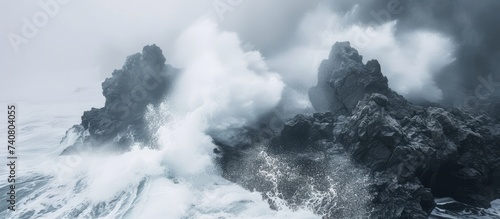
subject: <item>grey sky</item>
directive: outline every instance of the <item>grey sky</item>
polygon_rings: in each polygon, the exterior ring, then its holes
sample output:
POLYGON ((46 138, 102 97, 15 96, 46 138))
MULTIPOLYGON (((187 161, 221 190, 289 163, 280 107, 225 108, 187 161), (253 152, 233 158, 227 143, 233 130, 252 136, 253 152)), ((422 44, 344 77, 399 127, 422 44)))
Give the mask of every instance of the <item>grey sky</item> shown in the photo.
POLYGON ((337 22, 347 27, 352 24, 361 25, 381 25, 380 19, 386 19, 381 14, 395 1, 402 6, 403 11, 396 14, 392 13, 387 21, 397 20, 395 35, 399 37, 416 30, 424 30, 440 33, 453 39, 457 46, 455 53, 456 61, 436 74, 433 79, 444 92, 445 97, 465 89, 474 89, 478 81, 478 76, 499 75, 497 60, 500 56, 500 27, 497 23, 500 9, 500 1, 490 0, 475 1, 469 0, 426 0, 422 1, 400 0, 356 0, 352 1, 338 0, 299 0, 295 1, 279 0, 178 0, 163 1, 159 0, 133 1, 105 0, 72 1, 41 0, 37 1, 5 1, 0 11, 1 38, 0 43, 0 83, 2 96, 9 91, 15 90, 17 97, 31 98, 61 92, 70 92, 78 87, 98 83, 110 74, 113 69, 120 67, 126 56, 139 51, 144 45, 155 43, 162 47, 168 60, 170 50, 179 34, 199 18, 205 16, 214 16, 222 30, 233 31, 239 35, 246 46, 258 50, 268 59, 272 59, 296 45, 299 37, 298 29, 303 22, 304 17, 316 12, 318 5, 328 8, 343 18, 337 22), (49 14, 46 24, 42 22, 41 27, 34 24, 37 31, 31 38, 25 37, 27 43, 12 47, 12 33, 22 37, 26 19, 31 23, 41 13, 48 13, 39 2, 57 2, 58 8, 53 14, 49 14))

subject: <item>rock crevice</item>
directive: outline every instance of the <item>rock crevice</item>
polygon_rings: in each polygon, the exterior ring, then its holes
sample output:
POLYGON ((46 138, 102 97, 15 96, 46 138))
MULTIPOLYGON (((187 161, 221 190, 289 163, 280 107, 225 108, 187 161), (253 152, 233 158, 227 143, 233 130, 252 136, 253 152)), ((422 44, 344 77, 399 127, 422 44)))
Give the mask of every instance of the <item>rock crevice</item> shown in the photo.
MULTIPOLYGON (((453 108, 435 107, 422 107, 410 103, 387 86, 387 78, 383 76, 378 62, 373 60, 364 65, 356 50, 345 42, 335 44, 328 60, 320 68, 321 80, 310 92, 310 97, 314 107, 320 111, 326 110, 332 112, 337 116, 348 115, 347 122, 335 132, 335 137, 346 149, 354 161, 372 170, 375 175, 375 179, 384 182, 376 186, 374 203, 403 206, 400 217, 408 217, 423 216, 430 213, 435 205, 432 196, 441 196, 450 197, 467 204, 480 207, 488 207, 493 199, 500 198, 500 179, 498 175, 500 168, 500 142, 495 119, 453 108), (408 194, 404 201, 405 205, 398 203, 403 196, 391 198, 387 197, 403 191, 408 194), (330 97, 325 101, 315 97, 330 97), (330 76, 324 73, 330 71, 330 76)), ((378 212, 382 215, 389 216, 393 213, 378 212)))

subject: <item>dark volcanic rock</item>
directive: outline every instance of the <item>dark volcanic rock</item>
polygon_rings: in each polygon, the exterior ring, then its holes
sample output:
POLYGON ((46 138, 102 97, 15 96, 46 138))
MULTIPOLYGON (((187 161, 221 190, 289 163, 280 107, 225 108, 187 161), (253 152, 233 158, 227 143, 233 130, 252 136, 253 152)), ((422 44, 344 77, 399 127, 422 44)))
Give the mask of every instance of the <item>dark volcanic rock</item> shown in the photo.
MULTIPOLYGON (((267 152, 274 156, 283 158, 284 166, 304 168, 319 174, 307 175, 319 185, 333 174, 323 168, 330 168, 327 164, 338 158, 333 154, 342 154, 345 150, 355 164, 370 170, 372 180, 369 185, 371 195, 370 208, 371 218, 427 218, 435 206, 434 197, 451 197, 461 202, 478 207, 489 207, 491 201, 500 197, 500 127, 498 121, 487 116, 452 108, 442 108, 438 104, 416 105, 410 103, 389 88, 387 78, 383 76, 379 63, 375 59, 363 64, 362 57, 347 42, 334 44, 328 60, 323 61, 319 69, 317 85, 310 90, 309 95, 311 102, 317 111, 324 112, 312 115, 298 115, 284 123, 283 127, 271 137, 267 143, 261 139, 254 145, 267 145, 267 152)), ((241 180, 243 172, 238 172, 245 166, 250 166, 254 173, 249 175, 256 175, 262 168, 258 161, 252 161, 252 146, 248 146, 243 151, 233 147, 231 152, 223 156, 226 164, 231 164, 229 168, 224 168, 225 177, 241 184, 250 189, 256 189, 267 194, 266 186, 255 188, 250 185, 258 185, 260 181, 254 182, 241 180)), ((286 179, 284 183, 301 184, 300 180, 286 179)), ((327 210, 320 207, 318 213, 333 211, 334 208, 327 210)), ((292 185, 286 192, 298 192, 292 185)), ((353 171, 342 169, 336 171, 353 171)), ((281 171, 292 171, 286 168, 281 171)), ((330 202, 325 201, 325 207, 330 202)))
MULTIPOLYGON (((491 201, 500 197, 500 127, 498 121, 487 116, 452 108, 443 108, 436 105, 418 106, 410 103, 389 88, 387 78, 383 76, 379 63, 375 59, 363 64, 361 55, 347 43, 335 43, 328 59, 323 61, 319 69, 318 84, 309 91, 310 101, 319 113, 311 115, 298 115, 276 127, 271 116, 267 116, 254 127, 246 127, 236 132, 242 134, 234 141, 227 142, 217 138, 219 133, 208 133, 219 147, 214 150, 222 167, 224 177, 249 189, 259 191, 268 199, 271 206, 277 208, 276 197, 283 199, 293 210, 307 206, 327 218, 345 218, 366 217, 368 209, 371 218, 426 218, 435 206, 434 197, 451 197, 461 202, 478 207, 489 207, 491 201), (367 207, 362 204, 367 202, 371 205, 367 207), (355 164, 348 160, 347 155, 355 164)), ((145 46, 142 53, 130 56, 121 70, 117 70, 102 85, 106 100, 104 108, 94 108, 84 113, 81 124, 68 131, 67 135, 79 136, 73 144, 62 153, 69 153, 79 149, 105 145, 126 150, 135 142, 149 143, 154 142, 144 115, 148 107, 160 104, 167 94, 178 73, 177 69, 165 64, 165 58, 157 46, 145 46)), ((68 142, 72 139, 67 137, 63 141, 68 142)))
POLYGON ((267 129, 259 130, 249 133, 254 140, 253 145, 238 146, 219 145, 218 153, 222 153, 221 160, 223 171, 223 176, 230 181, 235 182, 252 191, 259 191, 273 209, 280 209, 284 203, 291 209, 298 210, 306 207, 325 218, 367 218, 369 214, 368 205, 371 197, 366 186, 369 179, 367 171, 356 167, 349 159, 342 146, 333 143, 334 116, 331 112, 308 115, 298 115, 284 124, 280 132, 271 132, 267 129), (273 133, 275 136, 265 136, 273 133))
POLYGON ((369 61, 366 65, 362 64, 361 59, 356 50, 350 47, 348 43, 336 43, 329 58, 320 68, 319 79, 328 80, 328 84, 321 81, 310 91, 311 101, 318 110, 330 110, 337 115, 348 115, 347 121, 338 125, 334 133, 335 137, 348 151, 354 161, 371 169, 375 175, 375 206, 395 206, 390 208, 392 212, 388 212, 381 207, 373 214, 381 217, 424 218, 430 213, 435 205, 432 196, 447 196, 468 204, 481 207, 489 207, 489 203, 496 198, 500 198, 500 179, 498 173, 500 169, 500 145, 497 122, 493 119, 482 115, 477 115, 456 109, 445 109, 437 107, 421 107, 409 103, 387 86, 387 79, 382 76, 380 67, 376 61, 369 61), (315 100, 316 95, 329 98, 325 100, 315 100), (325 76, 325 71, 331 73, 325 76))
POLYGON ((326 113, 316 113, 312 116, 298 115, 285 123, 279 135, 273 139, 270 146, 270 150, 275 153, 297 153, 317 151, 321 151, 326 150, 318 141, 326 139, 331 139, 333 136, 333 126, 335 119, 332 113, 328 112, 326 113))
POLYGON ((147 122, 145 121, 144 116, 148 105, 157 105, 162 102, 171 87, 174 80, 179 71, 169 65, 165 65, 166 60, 162 53, 161 49, 155 45, 144 47, 142 53, 135 54, 128 57, 122 69, 116 70, 112 73, 112 77, 106 79, 102 84, 103 94, 106 99, 104 108, 93 108, 89 111, 84 112, 79 129, 87 130, 84 136, 82 134, 76 144, 66 149, 63 153, 67 153, 79 149, 84 146, 90 147, 100 144, 110 144, 125 150, 135 142, 149 143, 151 139, 147 122))
POLYGON ((388 81, 382 74, 380 70, 380 66, 377 61, 373 60, 364 65, 362 62, 362 58, 354 48, 351 48, 349 42, 336 43, 333 47, 328 60, 324 60, 319 67, 318 80, 318 84, 310 90, 309 97, 314 107, 319 111, 330 111, 336 114, 347 114, 355 108, 359 100, 363 98, 366 93, 378 92, 386 94, 390 91, 387 85, 388 81))

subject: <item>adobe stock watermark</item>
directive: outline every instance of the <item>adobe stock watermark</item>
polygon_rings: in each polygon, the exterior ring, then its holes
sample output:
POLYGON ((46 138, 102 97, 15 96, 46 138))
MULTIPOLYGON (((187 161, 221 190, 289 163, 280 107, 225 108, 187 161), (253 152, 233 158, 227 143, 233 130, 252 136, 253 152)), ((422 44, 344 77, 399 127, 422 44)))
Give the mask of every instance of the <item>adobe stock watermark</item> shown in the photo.
POLYGON ((464 100, 462 105, 465 109, 470 110, 477 110, 486 108, 488 104, 488 100, 492 97, 499 91, 500 87, 500 82, 495 81, 492 74, 489 74, 486 78, 480 75, 478 78, 479 83, 474 90, 474 95, 468 95, 464 100))
POLYGON ((368 26, 369 28, 357 30, 354 38, 352 43, 354 47, 358 48, 365 48, 370 45, 374 38, 378 37, 379 33, 375 32, 375 27, 377 27, 393 20, 393 16, 401 14, 404 10, 404 9, 400 0, 393 0, 388 2, 388 3, 384 9, 377 11, 373 10, 369 12, 374 21, 369 23, 368 26))
MULTIPOLYGON (((149 66, 143 64, 141 71, 143 71, 143 76, 140 82, 128 92, 124 94, 121 94, 120 98, 112 102, 110 107, 112 112, 115 113, 120 114, 119 119, 121 120, 125 120, 131 115, 136 104, 145 101, 150 95, 152 93, 156 92, 168 78, 164 78, 161 74, 163 72, 154 70, 149 66)), ((136 69, 132 70, 134 74, 139 75, 140 73, 136 69)), ((167 74, 170 72, 166 72, 167 74)))
POLYGON ((84 160, 81 155, 77 152, 75 153, 70 155, 64 156, 60 156, 61 160, 57 161, 50 161, 53 162, 51 166, 52 170, 56 173, 55 177, 59 180, 65 179, 67 176, 71 176, 84 160))
POLYGON ((82 151, 77 148, 73 148, 76 150, 70 150, 70 153, 65 153, 64 151, 69 148, 75 145, 83 139, 85 135, 85 131, 82 127, 74 126, 66 131, 65 137, 60 141, 59 146, 65 149, 62 153, 57 154, 52 148, 49 147, 48 146, 43 154, 55 155, 57 158, 53 159, 49 159, 42 163, 42 167, 44 167, 44 169, 51 170, 52 175, 58 180, 62 180, 68 177, 68 176, 72 176, 84 160, 81 154, 82 151))
POLYGON ((230 12, 234 11, 237 7, 243 4, 244 0, 214 0, 212 3, 212 13, 217 17, 218 21, 223 21, 227 13, 230 12))
MULTIPOLYGON (((378 11, 372 10, 368 13, 372 19, 372 22, 368 23, 368 28, 359 27, 361 28, 354 28, 353 31, 349 33, 349 41, 351 46, 359 50, 370 46, 374 39, 375 39, 381 34, 375 29, 389 22, 394 20, 394 16, 401 14, 405 10, 400 0, 392 0, 387 3, 386 7, 378 11)), ((336 39, 337 35, 342 35, 336 32, 332 32, 324 31, 319 34, 321 42, 321 47, 333 46, 331 39, 336 39), (327 39, 329 40, 322 40, 327 39)), ((317 53, 316 53, 315 57, 313 58, 312 65, 316 67, 321 65, 319 64, 326 58, 317 53)), ((333 17, 330 21, 337 23, 337 17, 333 17)), ((335 25, 330 24, 335 29, 335 25)))
MULTIPOLYGON (((142 103, 150 97, 151 93, 157 92, 164 85, 163 83, 169 78, 162 76, 163 70, 156 71, 151 67, 143 63, 139 69, 131 69, 130 75, 142 75, 138 84, 115 100, 109 106, 112 113, 116 113, 118 116, 117 120, 106 120, 107 124, 103 125, 110 128, 112 123, 117 123, 117 125, 121 124, 124 120, 130 119, 133 115, 135 108, 138 104, 142 103)), ((47 161, 45 166, 48 166, 55 174, 55 178, 59 180, 63 180, 69 176, 72 176, 79 168, 84 160, 81 153, 85 152, 85 149, 80 148, 76 148, 72 153, 59 156, 59 159, 55 161, 47 161)), ((65 139, 69 135, 75 135, 81 137, 88 134, 85 134, 86 130, 80 130, 71 128, 66 134, 65 139)), ((75 144, 75 142, 71 142, 65 146, 67 147, 75 144)), ((166 70, 166 74, 171 73, 166 70)))
POLYGON ((283 112, 277 108, 275 108, 269 115, 269 119, 266 123, 264 129, 272 133, 279 133, 284 125, 285 123, 285 117, 283 112))
POLYGON ((38 5, 40 9, 34 13, 31 17, 23 17, 22 20, 23 24, 19 32, 8 32, 7 36, 12 48, 16 54, 20 52, 20 47, 23 45, 27 45, 31 39, 35 38, 38 34, 40 30, 47 26, 52 18, 56 17, 59 13, 61 9, 61 6, 68 4, 71 0, 39 0, 38 5))

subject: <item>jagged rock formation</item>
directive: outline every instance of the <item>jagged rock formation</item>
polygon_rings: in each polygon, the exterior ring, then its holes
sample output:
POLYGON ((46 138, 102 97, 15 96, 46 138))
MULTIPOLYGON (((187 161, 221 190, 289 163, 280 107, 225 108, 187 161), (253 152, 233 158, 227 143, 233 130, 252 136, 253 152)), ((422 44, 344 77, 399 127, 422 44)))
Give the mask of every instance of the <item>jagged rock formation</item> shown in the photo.
MULTIPOLYGON (((214 150, 222 167, 224 177, 249 189, 259 191, 268 199, 271 206, 277 208, 277 204, 272 197, 281 197, 292 208, 306 205, 327 218, 353 218, 358 217, 385 218, 426 218, 433 209, 435 196, 450 197, 473 206, 488 207, 491 200, 500 198, 500 129, 498 120, 480 114, 476 114, 453 108, 444 108, 437 105, 425 106, 414 105, 390 89, 377 60, 372 60, 364 64, 360 55, 348 42, 334 44, 328 59, 323 61, 319 69, 318 84, 309 91, 310 101, 319 113, 311 115, 298 115, 275 126, 276 115, 267 115, 253 127, 246 127, 241 130, 241 142, 230 145, 213 135, 214 141, 219 147, 214 150), (363 206, 367 201, 371 205, 363 206), (330 191, 333 186, 337 191, 330 191)), ((82 117, 82 123, 69 130, 67 135, 73 133, 78 137, 75 144, 67 148, 63 153, 70 153, 81 148, 106 144, 126 150, 133 142, 152 143, 152 137, 144 116, 148 106, 159 104, 167 94, 178 73, 177 69, 165 64, 165 59, 157 45, 145 46, 142 53, 129 56, 122 70, 117 70, 102 85, 106 102, 104 108, 88 110, 82 117)))
POLYGON ((457 109, 447 109, 436 107, 422 107, 411 104, 388 87, 386 78, 382 76, 380 65, 375 60, 369 61, 366 65, 362 63, 362 57, 347 43, 336 43, 333 47, 329 59, 323 62, 320 68, 318 85, 310 90, 311 101, 318 110, 329 110, 338 115, 348 115, 346 122, 337 125, 338 129, 334 133, 334 138, 346 148, 354 161, 373 170, 375 181, 374 188, 375 196, 374 203, 381 206, 377 210, 379 215, 391 217, 395 215, 412 218, 425 217, 431 212, 434 205, 433 196, 447 196, 468 204, 481 207, 489 207, 489 202, 500 197, 500 136, 498 132, 498 121, 482 115, 477 115, 457 109), (315 98, 316 95, 327 99, 315 98))
POLYGON ((72 128, 80 133, 80 137, 73 146, 67 148, 63 153, 69 153, 83 147, 91 147, 97 145, 109 144, 125 150, 135 142, 150 143, 151 137, 144 116, 148 105, 158 105, 166 95, 171 87, 178 73, 178 70, 169 65, 164 64, 166 60, 162 53, 162 51, 157 45, 144 46, 142 53, 135 54, 128 57, 122 69, 116 70, 112 73, 112 77, 106 79, 102 84, 103 94, 106 99, 104 108, 93 108, 83 114, 81 124, 72 128))
POLYGON ((367 185, 369 180, 368 172, 353 165, 342 146, 332 141, 335 119, 331 112, 308 115, 298 115, 285 122, 282 129, 278 132, 274 132, 264 126, 262 129, 250 131, 248 137, 253 140, 252 144, 243 143, 238 145, 224 145, 217 142, 221 151, 216 151, 223 154, 220 159, 223 169, 223 175, 226 179, 235 182, 252 191, 260 191, 273 209, 277 209, 285 202, 289 208, 296 209, 306 207, 325 218, 368 218, 370 213, 366 204, 370 202, 370 196, 367 185))
MULTIPOLYGON (((355 163, 370 170, 373 181, 370 183, 372 218, 427 218, 435 206, 434 197, 451 197, 461 202, 480 207, 489 207, 491 201, 500 197, 500 133, 497 121, 489 117, 452 108, 444 108, 437 106, 418 106, 410 103, 388 87, 387 79, 383 75, 379 64, 375 59, 363 64, 362 57, 348 42, 334 44, 328 60, 323 61, 319 69, 318 84, 310 90, 309 96, 313 105, 318 111, 327 113, 311 116, 299 115, 285 123, 280 131, 266 144, 269 153, 288 157, 291 165, 307 168, 311 163, 322 164, 331 154, 342 153, 339 146, 343 148, 355 163)), ((312 168, 311 171, 321 176, 326 173, 320 168, 312 168)), ((226 163, 231 163, 233 152, 225 157, 226 163)), ((239 152, 239 162, 246 152, 239 152)), ((292 192, 289 188, 282 191, 292 192)), ((232 172, 230 167, 226 172, 232 172)))
POLYGON ((365 94, 378 93, 388 96, 393 101, 397 101, 390 105, 402 111, 399 106, 406 104, 406 100, 388 88, 388 79, 382 75, 380 64, 375 60, 368 61, 366 65, 362 63, 362 56, 358 54, 358 51, 352 48, 347 41, 342 43, 337 43, 333 46, 328 59, 323 61, 319 68, 317 85, 311 88, 309 92, 309 98, 314 108, 319 111, 329 111, 337 115, 349 115, 356 107, 359 101, 363 99, 365 94))

